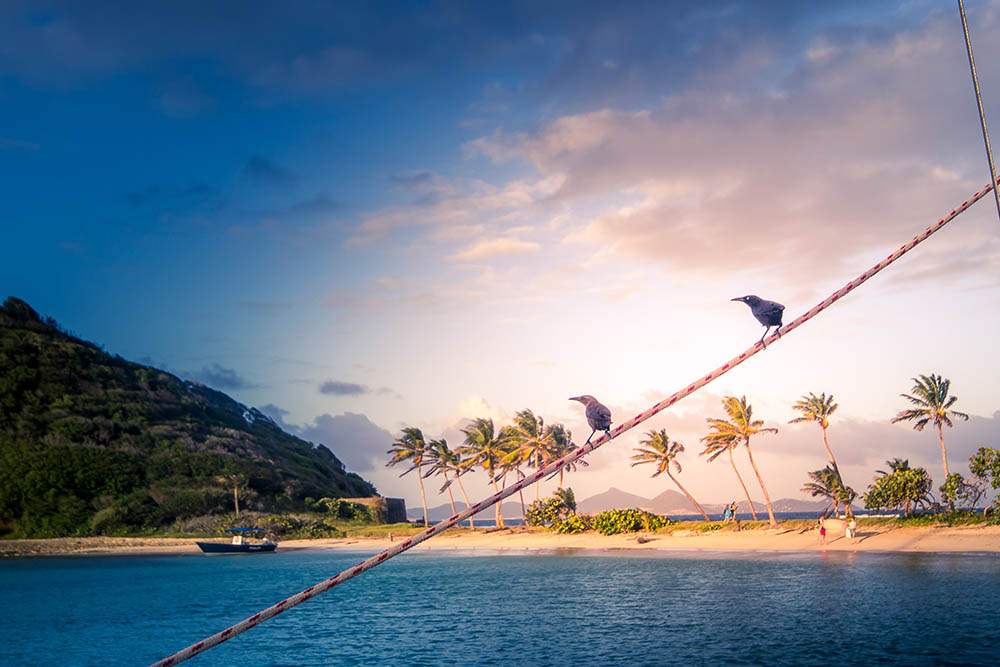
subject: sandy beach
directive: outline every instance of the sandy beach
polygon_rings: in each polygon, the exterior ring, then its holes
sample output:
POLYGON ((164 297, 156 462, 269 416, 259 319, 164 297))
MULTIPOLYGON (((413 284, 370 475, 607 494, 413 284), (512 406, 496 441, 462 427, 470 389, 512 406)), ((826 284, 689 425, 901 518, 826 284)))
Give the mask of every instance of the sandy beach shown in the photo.
MULTIPOLYGON (((446 532, 417 545, 413 550, 522 550, 526 551, 575 549, 585 550, 684 551, 734 551, 757 552, 788 551, 802 552, 819 551, 966 553, 1000 553, 1000 526, 943 526, 908 528, 859 527, 856 540, 849 540, 834 522, 829 522, 826 544, 821 544, 818 529, 789 528, 704 532, 693 530, 678 530, 668 534, 648 533, 608 536, 592 533, 567 535, 517 528, 488 532, 446 532)), ((182 554, 200 552, 193 538, 125 538, 91 537, 0 541, 0 557, 75 555, 182 554)), ((303 549, 331 549, 361 551, 380 551, 406 538, 396 537, 393 543, 388 539, 349 537, 334 539, 288 540, 280 542, 279 551, 303 549)))

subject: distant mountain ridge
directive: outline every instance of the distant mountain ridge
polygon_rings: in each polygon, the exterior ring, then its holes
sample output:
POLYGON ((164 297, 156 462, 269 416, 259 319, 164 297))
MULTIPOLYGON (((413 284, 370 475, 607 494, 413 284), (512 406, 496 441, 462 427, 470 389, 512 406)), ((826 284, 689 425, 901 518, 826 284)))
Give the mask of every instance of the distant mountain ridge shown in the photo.
POLYGON ((206 386, 182 380, 162 370, 124 360, 63 331, 52 319, 44 320, 25 302, 10 296, 0 309, 0 535, 47 536, 112 533, 160 527, 195 516, 233 510, 234 486, 239 489, 241 508, 269 511, 305 510, 306 498, 371 496, 377 493, 373 485, 347 469, 328 447, 312 444, 283 431, 266 415, 206 386))

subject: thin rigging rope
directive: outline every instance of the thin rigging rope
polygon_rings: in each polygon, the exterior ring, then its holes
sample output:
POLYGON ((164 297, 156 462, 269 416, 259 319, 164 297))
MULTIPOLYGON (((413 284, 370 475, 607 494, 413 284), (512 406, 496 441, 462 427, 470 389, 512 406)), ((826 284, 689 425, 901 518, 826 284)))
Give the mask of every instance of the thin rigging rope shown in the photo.
POLYGON ((974 87, 984 140, 990 171, 998 216, 1000 218, 1000 192, 997 185, 997 176, 992 155, 987 126, 975 64, 969 31, 964 8, 963 0, 958 0, 958 4, 962 22, 972 79, 974 87))
MULTIPOLYGON (((764 349, 765 345, 780 339, 776 333, 772 333, 763 341, 759 341, 743 353, 645 411, 638 414, 590 443, 555 461, 512 485, 414 536, 371 557, 355 566, 304 590, 226 629, 154 663, 151 667, 164 667, 175 665, 225 641, 376 566, 472 516, 579 459, 706 385, 764 349)), ((907 243, 789 324, 782 327, 783 335, 794 330, 859 286, 933 234, 988 193, 994 184, 992 182, 907 243)))

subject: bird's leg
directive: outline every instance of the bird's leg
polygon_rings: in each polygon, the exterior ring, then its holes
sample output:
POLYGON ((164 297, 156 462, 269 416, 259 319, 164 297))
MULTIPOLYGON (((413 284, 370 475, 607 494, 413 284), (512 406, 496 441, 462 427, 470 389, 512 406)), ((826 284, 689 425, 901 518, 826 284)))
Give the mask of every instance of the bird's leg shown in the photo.
POLYGON ((766 349, 766 344, 764 343, 764 339, 765 339, 770 329, 770 326, 766 327, 765 332, 759 342, 762 344, 762 349, 766 349))
POLYGON ((782 325, 779 324, 777 328, 776 327, 775 332, 778 338, 781 338, 780 329, 782 325))
POLYGON ((593 429, 585 444, 585 446, 590 444, 591 439, 593 435, 596 431, 596 427, 595 429, 593 429))

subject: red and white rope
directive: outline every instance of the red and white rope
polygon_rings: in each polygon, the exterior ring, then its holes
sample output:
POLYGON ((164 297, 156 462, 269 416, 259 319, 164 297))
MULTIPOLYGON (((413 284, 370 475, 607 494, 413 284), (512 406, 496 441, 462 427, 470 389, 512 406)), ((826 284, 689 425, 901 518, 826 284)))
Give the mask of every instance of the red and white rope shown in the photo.
MULTIPOLYGON (((374 567, 470 517, 581 458, 602 445, 629 430, 728 372, 763 349, 765 345, 778 339, 777 334, 772 333, 762 342, 758 342, 746 351, 645 411, 624 422, 591 442, 467 509, 365 560, 357 565, 281 601, 226 629, 154 663, 151 667, 164 667, 175 665, 225 641, 374 567)), ((862 284, 934 233, 988 193, 992 187, 991 183, 907 243, 789 324, 782 327, 783 335, 797 328, 862 284)))

